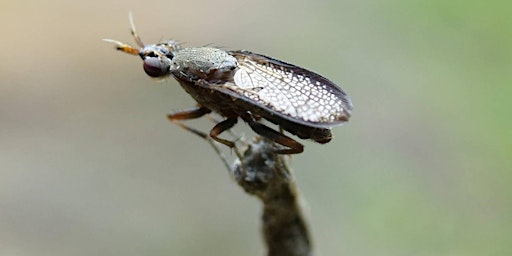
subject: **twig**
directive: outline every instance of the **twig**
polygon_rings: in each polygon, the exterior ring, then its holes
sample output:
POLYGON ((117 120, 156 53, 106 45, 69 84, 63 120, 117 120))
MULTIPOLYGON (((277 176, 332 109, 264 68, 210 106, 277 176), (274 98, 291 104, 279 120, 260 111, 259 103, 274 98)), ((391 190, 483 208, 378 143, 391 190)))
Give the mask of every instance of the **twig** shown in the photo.
POLYGON ((263 204, 262 229, 265 243, 268 249, 267 256, 311 256, 311 242, 307 226, 300 209, 298 191, 294 180, 292 174, 286 165, 285 156, 274 153, 275 146, 270 142, 261 138, 257 138, 254 142, 250 143, 244 152, 241 159, 235 161, 233 172, 234 177, 237 182, 246 192, 259 198, 263 204))

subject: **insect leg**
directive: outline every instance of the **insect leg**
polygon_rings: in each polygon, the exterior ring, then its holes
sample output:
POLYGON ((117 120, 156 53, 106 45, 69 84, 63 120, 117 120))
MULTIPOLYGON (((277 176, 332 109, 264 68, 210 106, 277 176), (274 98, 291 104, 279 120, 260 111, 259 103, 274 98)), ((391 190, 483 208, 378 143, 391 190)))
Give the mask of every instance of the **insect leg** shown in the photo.
POLYGON ((208 139, 208 135, 196 129, 186 125, 179 121, 180 120, 185 120, 198 118, 202 116, 211 112, 209 109, 201 106, 199 107, 193 108, 186 110, 175 112, 167 115, 167 118, 172 122, 184 129, 189 131, 203 138, 204 139, 208 139))
MULTIPOLYGON (((169 120, 182 128, 195 134, 208 141, 208 142, 219 156, 229 172, 231 170, 231 166, 227 158, 220 149, 217 144, 215 144, 207 134, 192 127, 183 124, 180 120, 194 119, 202 116, 211 112, 211 110, 201 106, 198 107, 182 111, 172 113, 167 116, 169 120)), ((235 147, 235 152, 240 158, 240 155, 235 147)))
POLYGON ((210 137, 218 142, 223 144, 231 148, 235 148, 235 143, 231 141, 224 139, 218 137, 218 135, 234 126, 237 122, 237 118, 233 118, 228 118, 225 120, 215 125, 210 132, 210 137))
POLYGON ((252 129, 254 131, 258 134, 275 142, 283 146, 288 147, 288 149, 282 149, 276 150, 276 153, 281 154, 297 154, 303 152, 303 145, 291 138, 283 134, 278 132, 267 126, 263 124, 259 123, 252 119, 246 120, 244 119, 249 125, 252 129))

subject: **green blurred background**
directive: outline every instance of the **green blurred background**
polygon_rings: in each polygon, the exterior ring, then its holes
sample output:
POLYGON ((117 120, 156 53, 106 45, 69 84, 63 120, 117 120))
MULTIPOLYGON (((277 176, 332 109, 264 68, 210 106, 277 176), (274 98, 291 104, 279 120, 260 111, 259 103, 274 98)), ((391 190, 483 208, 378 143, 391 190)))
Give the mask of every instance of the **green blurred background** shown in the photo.
MULTIPOLYGON (((261 53, 314 70, 339 83, 351 96, 355 106, 352 119, 347 126, 334 128, 335 140, 325 145, 306 142, 305 152, 292 158, 291 163, 305 200, 305 207, 314 238, 316 255, 512 255, 512 105, 509 98, 512 94, 512 1, 289 1, 196 0, 150 1, 21 1, 0 3, 0 203, 0 255, 263 255, 263 249, 259 231, 260 203, 247 195, 228 177, 220 160, 205 142, 168 122, 164 116, 168 111, 193 106, 193 100, 173 81, 159 83, 152 81, 143 72, 140 59, 114 51, 102 38, 110 38, 130 43, 128 12, 132 10, 138 30, 147 44, 172 37, 194 47, 211 44, 229 49, 245 49, 261 53)), ((193 121, 193 125, 206 131, 211 125, 208 121, 193 121)), ((234 130, 252 135, 243 123, 234 130)))

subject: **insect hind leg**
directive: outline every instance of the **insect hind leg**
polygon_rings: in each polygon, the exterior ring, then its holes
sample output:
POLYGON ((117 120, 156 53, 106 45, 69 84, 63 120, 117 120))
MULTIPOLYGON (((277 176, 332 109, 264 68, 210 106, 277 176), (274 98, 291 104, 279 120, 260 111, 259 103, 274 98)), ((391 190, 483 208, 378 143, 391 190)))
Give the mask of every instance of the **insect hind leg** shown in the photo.
POLYGON ((251 118, 252 119, 246 120, 244 119, 249 125, 252 129, 254 131, 258 134, 279 144, 283 146, 287 147, 287 149, 279 149, 274 152, 281 154, 295 154, 302 153, 304 146, 300 143, 289 137, 263 124, 258 122, 251 118))

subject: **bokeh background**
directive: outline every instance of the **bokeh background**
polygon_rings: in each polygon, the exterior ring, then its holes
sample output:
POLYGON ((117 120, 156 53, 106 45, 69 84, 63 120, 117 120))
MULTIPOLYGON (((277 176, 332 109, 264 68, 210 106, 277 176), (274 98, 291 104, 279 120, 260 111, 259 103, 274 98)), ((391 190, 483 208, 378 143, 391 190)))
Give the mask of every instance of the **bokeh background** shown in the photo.
MULTIPOLYGON (((171 1, 18 1, 0 2, 0 255, 262 255, 264 251, 259 232, 260 203, 247 195, 229 178, 222 163, 207 143, 168 122, 164 116, 169 111, 192 106, 194 101, 173 81, 158 83, 145 76, 138 58, 117 52, 101 38, 110 38, 130 43, 128 13, 132 10, 139 33, 147 44, 172 38, 193 46, 212 44, 227 49, 245 49, 261 53, 314 70, 339 83, 351 96, 355 105, 353 116, 348 125, 334 129, 335 139, 325 146, 306 142, 305 152, 290 160, 305 201, 305 207, 314 238, 316 255, 512 255, 512 103, 512 25, 510 1, 352 1, 348 0, 312 1, 175 0, 171 1)), ((193 121, 192 125, 207 131, 212 124, 206 121, 193 121)), ((248 136, 252 134, 241 122, 235 130, 248 136)))

